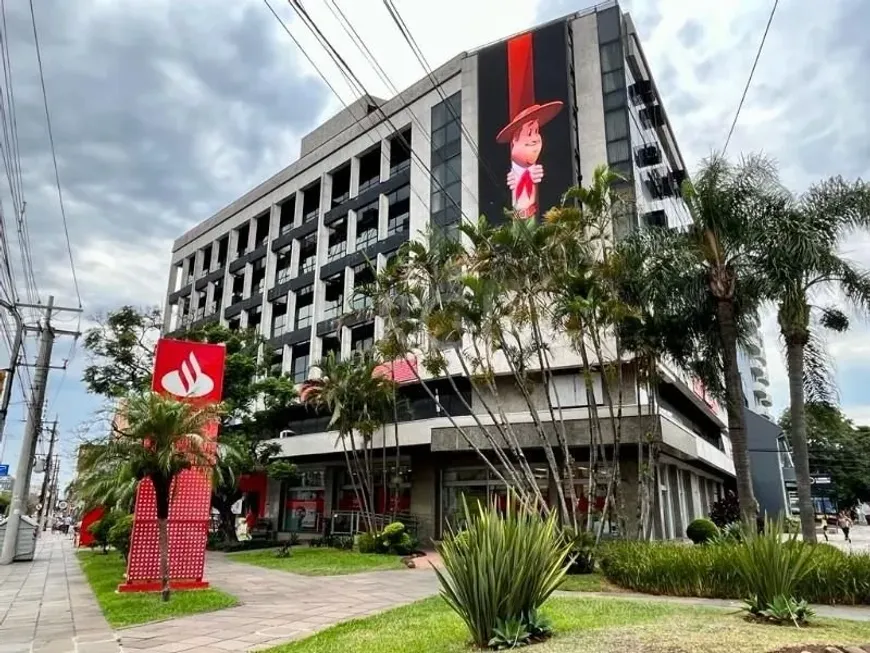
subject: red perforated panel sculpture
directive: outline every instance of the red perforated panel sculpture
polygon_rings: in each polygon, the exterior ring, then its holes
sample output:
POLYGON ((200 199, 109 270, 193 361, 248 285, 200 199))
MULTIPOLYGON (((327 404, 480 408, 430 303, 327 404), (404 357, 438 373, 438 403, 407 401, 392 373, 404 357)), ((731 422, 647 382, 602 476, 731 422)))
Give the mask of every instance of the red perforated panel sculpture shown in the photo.
MULTIPOLYGON (((205 553, 211 506, 210 469, 190 469, 179 475, 173 483, 168 524, 171 587, 178 589, 201 588, 209 586, 204 580, 205 553)), ((217 402, 221 399, 225 357, 225 346, 167 339, 161 339, 157 345, 152 386, 154 391, 173 395, 179 400, 204 404, 217 402)), ((154 591, 160 589, 158 530, 154 489, 149 478, 140 482, 137 493, 126 583, 119 586, 119 591, 154 591)), ((213 440, 217 438, 218 426, 215 422, 205 435, 213 440)))

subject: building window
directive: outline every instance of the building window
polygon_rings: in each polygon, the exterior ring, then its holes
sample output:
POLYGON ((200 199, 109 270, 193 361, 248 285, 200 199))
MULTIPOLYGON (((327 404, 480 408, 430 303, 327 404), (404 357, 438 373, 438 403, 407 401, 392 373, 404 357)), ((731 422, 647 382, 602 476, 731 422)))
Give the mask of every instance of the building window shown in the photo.
POLYGON ((287 233, 293 228, 295 219, 295 210, 296 204, 295 199, 295 195, 293 195, 280 205, 279 206, 279 236, 287 233))
POLYGON ((621 139, 609 142, 607 145, 607 155, 609 164, 614 164, 620 162, 631 160, 631 149, 628 139, 621 139))
POLYGON ((231 299, 230 303, 233 304, 240 302, 243 298, 244 286, 244 269, 237 272, 232 275, 231 299))
POLYGON ((330 319, 335 318, 343 313, 344 294, 344 274, 342 272, 324 280, 324 319, 330 319))
POLYGON ((265 287, 266 269, 266 258, 264 257, 254 262, 252 266, 252 295, 262 293, 265 287))
POLYGON ((361 194, 365 191, 377 185, 380 181, 381 150, 380 143, 373 148, 359 157, 359 186, 358 193, 361 194))
POLYGON ((387 235, 390 236, 399 233, 407 232, 409 228, 410 196, 410 185, 405 185, 390 193, 387 197, 389 206, 388 213, 387 235))
POLYGON ((273 377, 280 377, 283 372, 284 347, 279 347, 272 351, 269 362, 269 375, 273 377))
POLYGON ((197 307, 194 314, 194 320, 202 319, 205 315, 207 291, 206 290, 202 290, 197 292, 196 297, 197 301, 196 303, 197 307))
POLYGON ((375 201, 360 209, 357 215, 357 228, 356 249, 359 250, 375 243, 378 239, 379 201, 375 201))
POLYGON ((243 256, 248 250, 248 243, 250 231, 250 224, 247 223, 236 230, 236 236, 237 240, 236 245, 236 258, 243 256))
POLYGON ((347 219, 346 217, 332 223, 328 227, 328 245, 327 262, 331 262, 340 258, 346 254, 347 246, 347 219))
POLYGON ((461 220, 461 125, 460 121, 461 109, 461 94, 457 93, 446 100, 432 107, 432 138, 431 161, 432 179, 430 191, 431 195, 430 201, 431 221, 438 229, 447 230, 461 220))
POLYGON ((223 268, 226 263, 229 241, 229 236, 224 236, 218 240, 217 255, 214 268, 215 270, 223 268))
POLYGON ((340 360, 341 344, 338 332, 333 332, 323 336, 321 339, 321 344, 322 358, 326 360, 331 353, 337 361, 340 360))
POLYGON ((351 351, 364 352, 370 350, 374 344, 374 322, 356 327, 351 330, 351 351))
POLYGON ((410 169, 411 161, 411 130, 410 127, 390 139, 390 176, 391 178, 410 169))
POLYGON ((300 261, 299 266, 300 270, 299 274, 302 275, 314 270, 316 263, 317 251, 316 253, 317 234, 314 231, 299 240, 300 246, 300 261))
POLYGON ((295 383, 302 383, 308 378, 309 354, 310 346, 307 344, 294 345, 291 367, 291 374, 295 383))
POLYGON ((212 246, 210 245, 202 249, 202 259, 201 272, 199 276, 203 276, 207 275, 210 270, 211 264, 211 260, 212 246))
POLYGON ((350 196, 350 184, 351 168, 350 163, 347 163, 337 169, 332 173, 331 206, 334 208, 339 205, 348 200, 350 196))
POLYGON ((309 327, 311 322, 313 303, 313 285, 310 284, 297 290, 295 294, 296 302, 296 314, 294 328, 296 330, 309 327))
POLYGON ((288 245, 278 251, 276 261, 276 274, 275 283, 280 284, 288 281, 291 277, 292 245, 288 245))
POLYGON ((616 140, 628 138, 629 134, 628 130, 627 109, 619 109, 605 113, 605 133, 608 142, 616 140))
POLYGON ((361 311, 370 308, 372 304, 372 298, 366 291, 366 287, 372 285, 375 280, 375 274, 371 265, 367 262, 354 266, 354 280, 352 302, 352 311, 361 311))
POLYGON ((270 225, 270 213, 267 212, 255 219, 255 249, 266 245, 269 239, 270 225))
POLYGON ((223 280, 220 279, 212 283, 212 294, 213 300, 208 310, 208 314, 215 314, 220 312, 222 306, 223 294, 223 280))
POLYGON ((303 191, 303 211, 302 222, 305 223, 317 220, 320 208, 320 191, 321 185, 319 180, 303 191))
POLYGON ((617 40, 600 46, 600 56, 602 73, 608 73, 623 67, 622 48, 620 41, 617 40))
POLYGON ((286 296, 272 302, 272 322, 270 336, 274 338, 285 333, 287 329, 287 320, 288 304, 286 296))
POLYGON ((258 305, 247 311, 248 320, 247 323, 247 328, 254 330, 258 335, 261 331, 262 315, 262 306, 258 305))
POLYGON ((185 285, 189 285, 194 281, 196 257, 197 256, 193 255, 187 258, 185 265, 186 273, 186 278, 185 285))

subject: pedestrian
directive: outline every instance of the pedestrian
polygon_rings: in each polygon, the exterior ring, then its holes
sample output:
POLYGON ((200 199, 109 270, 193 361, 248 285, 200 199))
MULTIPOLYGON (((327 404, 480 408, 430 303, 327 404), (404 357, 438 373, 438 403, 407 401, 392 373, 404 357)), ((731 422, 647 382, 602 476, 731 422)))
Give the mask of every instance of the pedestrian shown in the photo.
POLYGON ((850 530, 852 525, 852 521, 849 517, 845 511, 841 511, 838 520, 838 525, 843 532, 846 541, 851 543, 850 534, 850 530))
POLYGON ((246 516, 245 520, 247 531, 248 538, 251 539, 253 531, 256 525, 257 518, 252 509, 249 508, 246 516))
POLYGON ((828 542, 828 526, 827 519, 823 518, 822 532, 824 537, 825 541, 828 542))

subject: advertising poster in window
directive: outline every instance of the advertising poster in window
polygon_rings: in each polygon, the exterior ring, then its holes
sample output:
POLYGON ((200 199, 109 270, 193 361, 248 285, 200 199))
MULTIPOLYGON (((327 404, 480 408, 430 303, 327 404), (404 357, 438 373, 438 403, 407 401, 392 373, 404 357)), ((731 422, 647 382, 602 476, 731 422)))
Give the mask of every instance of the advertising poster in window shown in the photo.
POLYGON ((569 94, 567 24, 561 21, 483 48, 478 54, 478 90, 479 200, 480 212, 496 223, 505 220, 505 209, 520 219, 538 219, 550 208, 558 204, 563 193, 576 182, 572 152, 571 123, 571 100, 569 94))

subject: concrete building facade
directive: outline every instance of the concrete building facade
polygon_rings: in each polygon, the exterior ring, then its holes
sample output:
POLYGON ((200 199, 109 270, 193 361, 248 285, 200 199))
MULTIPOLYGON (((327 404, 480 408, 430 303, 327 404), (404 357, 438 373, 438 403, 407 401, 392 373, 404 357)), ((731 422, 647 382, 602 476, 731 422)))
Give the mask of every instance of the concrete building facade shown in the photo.
MULTIPOLYGON (((607 163, 624 175, 639 207, 616 228, 627 231, 644 224, 684 225, 689 215, 678 193, 686 169, 630 17, 613 1, 546 24, 478 50, 461 53, 389 101, 365 96, 303 138, 299 159, 187 233, 174 243, 166 309, 166 333, 216 320, 235 328, 258 328, 276 357, 273 373, 290 374, 299 384, 318 374, 316 363, 330 351, 341 357, 372 346, 385 332, 381 318, 366 318, 353 289, 371 278, 368 260, 381 269, 402 245, 430 228, 456 234, 459 223, 483 215, 493 221, 504 220, 505 207, 534 216, 558 202, 565 188, 591 178, 596 165, 607 163), (544 142, 539 163, 547 168, 543 182, 530 184, 510 147, 531 124, 544 142), (514 188, 504 183, 508 172, 516 175, 514 188)), ((415 517, 421 538, 438 537, 465 497, 492 498, 504 491, 436 404, 412 382, 401 387, 406 408, 396 428, 374 436, 373 447, 392 456, 399 441, 401 460, 380 483, 378 504, 387 507, 386 486, 400 487, 394 508, 415 517)), ((662 431, 654 501, 654 535, 665 538, 682 537, 690 520, 704 514, 734 476, 723 412, 693 380, 665 366, 653 408, 662 431)), ((356 506, 337 435, 326 431, 329 419, 303 407, 274 439, 300 470, 294 482, 269 483, 264 510, 280 532, 320 532, 328 522, 344 529, 356 506)), ((534 401, 543 416, 549 391, 563 408, 570 445, 576 461, 589 460, 589 409, 579 373, 579 356, 556 337, 550 351, 557 377, 534 401)), ((621 469, 628 515, 637 499, 637 440, 644 437, 647 397, 639 396, 630 373, 625 377, 621 469)), ((552 489, 541 446, 531 427, 534 415, 506 374, 497 381, 508 418, 524 439, 524 448, 545 493, 552 489)), ((464 402, 444 379, 429 379, 456 422, 473 434, 483 409, 453 360, 450 370, 464 402)), ((584 496, 589 471, 579 461, 576 472, 578 495, 584 496)), ((599 387, 595 410, 605 415, 599 387)))

